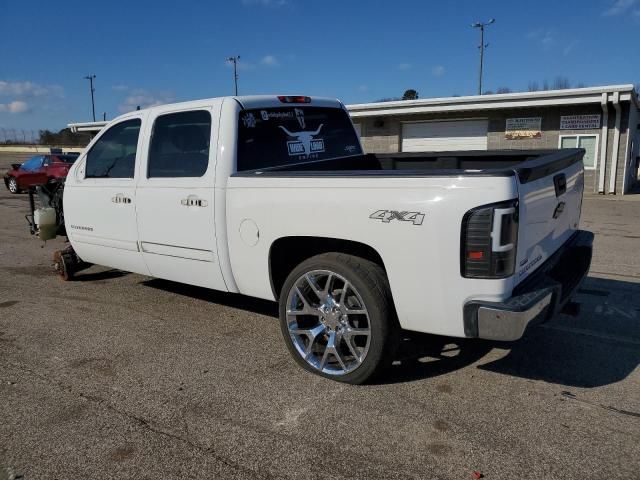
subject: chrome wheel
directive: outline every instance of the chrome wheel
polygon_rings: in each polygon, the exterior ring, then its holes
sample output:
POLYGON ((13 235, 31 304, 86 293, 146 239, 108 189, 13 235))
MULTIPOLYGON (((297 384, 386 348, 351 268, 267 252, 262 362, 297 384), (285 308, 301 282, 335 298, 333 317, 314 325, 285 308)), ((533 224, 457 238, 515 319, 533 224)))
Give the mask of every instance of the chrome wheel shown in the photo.
POLYGON ((362 364, 368 354, 371 338, 371 326, 368 312, 362 298, 354 286, 342 276, 329 270, 313 270, 301 275, 294 283, 288 294, 286 306, 286 319, 288 332, 296 351, 310 366, 323 373, 331 375, 342 375, 352 372, 362 364))
POLYGON ((10 192, 15 194, 16 193, 18 192, 18 188, 16 179, 13 177, 11 177, 8 182, 8 188, 10 192))

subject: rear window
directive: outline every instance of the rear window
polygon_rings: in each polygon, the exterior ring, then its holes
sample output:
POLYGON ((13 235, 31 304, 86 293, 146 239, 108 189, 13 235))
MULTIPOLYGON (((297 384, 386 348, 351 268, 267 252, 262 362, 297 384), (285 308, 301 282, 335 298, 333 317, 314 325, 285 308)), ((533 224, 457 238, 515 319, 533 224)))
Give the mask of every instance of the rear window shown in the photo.
POLYGON ((207 171, 209 159, 209 147, 211 131, 211 116, 208 111, 198 110, 161 115, 156 119, 153 131, 149 153, 148 166, 148 178, 161 177, 202 177, 207 171))
POLYGON ((343 109, 333 108, 291 106, 287 107, 270 108, 240 111, 239 118, 238 157, 238 171, 245 171, 308 161, 359 155, 363 154, 358 139, 347 113, 343 109))

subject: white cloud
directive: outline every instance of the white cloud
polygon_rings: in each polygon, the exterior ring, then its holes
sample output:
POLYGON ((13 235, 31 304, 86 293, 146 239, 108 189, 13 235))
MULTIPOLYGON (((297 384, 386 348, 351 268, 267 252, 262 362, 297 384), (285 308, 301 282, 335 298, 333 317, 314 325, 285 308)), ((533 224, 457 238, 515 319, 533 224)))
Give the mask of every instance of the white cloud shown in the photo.
POLYGON ((17 100, 4 104, 0 104, 0 112, 6 112, 14 114, 23 113, 29 111, 29 106, 26 102, 17 100))
MULTIPOLYGON (((237 63, 237 67, 238 71, 241 71, 252 70, 256 67, 253 63, 245 61, 241 58, 237 63)), ((230 61, 226 60, 225 62, 225 66, 231 68, 233 68, 233 63, 230 61)))
POLYGON ((412 68, 412 64, 408 63, 401 63, 396 67, 400 70, 408 70, 412 68))
POLYGON ((546 50, 551 48, 556 43, 556 39, 553 31, 549 29, 538 29, 530 32, 526 35, 527 39, 534 41, 538 43, 546 50))
POLYGON ((287 0, 241 0, 241 3, 245 6, 252 6, 273 7, 281 7, 287 4, 287 0))
POLYGON ((117 84, 119 85, 114 85, 110 88, 115 91, 120 92, 128 91, 129 89, 130 88, 126 85, 122 84, 117 84))
POLYGON ((33 82, 28 81, 16 82, 4 81, 0 80, 0 95, 24 97, 37 97, 49 95, 58 96, 63 96, 63 88, 57 85, 53 85, 43 86, 33 82))
POLYGON ((269 66, 279 66, 280 64, 278 60, 275 56, 271 55, 267 55, 262 58, 260 62, 262 65, 269 66))
POLYGON ((432 68, 432 74, 437 77, 439 77, 445 74, 445 67, 441 65, 437 65, 432 68))
POLYGON ((564 56, 568 56, 574 49, 577 46, 578 42, 579 41, 574 40, 569 43, 563 48, 562 52, 564 56))
POLYGON ((152 93, 142 89, 131 90, 130 93, 117 108, 122 113, 124 113, 135 110, 139 105, 141 109, 165 104, 175 102, 175 96, 169 92, 152 93))
MULTIPOLYGON (((640 7, 640 0, 615 0, 608 9, 606 9, 603 13, 604 16, 613 16, 625 13, 629 10, 635 7, 640 7)), ((637 13, 640 14, 640 12, 637 13)))

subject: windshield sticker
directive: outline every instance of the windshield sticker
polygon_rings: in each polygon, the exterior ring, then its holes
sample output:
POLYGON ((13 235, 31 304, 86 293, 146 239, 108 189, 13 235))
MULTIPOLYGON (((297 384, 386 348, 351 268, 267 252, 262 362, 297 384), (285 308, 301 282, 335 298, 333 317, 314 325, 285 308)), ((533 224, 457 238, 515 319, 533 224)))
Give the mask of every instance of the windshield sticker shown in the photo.
POLYGON ((347 145, 349 146, 345 146, 344 150, 349 153, 354 153, 357 149, 358 148, 354 145, 347 145))
POLYGON ((313 154, 321 153, 325 151, 324 141, 322 138, 314 139, 313 137, 318 135, 324 124, 321 124, 316 131, 307 131, 291 132, 281 125, 278 127, 283 130, 289 137, 296 138, 292 141, 287 141, 287 144, 289 156, 295 156, 302 155, 309 156, 313 154))
POLYGON ((245 127, 248 128, 255 128, 256 124, 256 119, 252 112, 247 114, 242 118, 245 127))
POLYGON ((261 111, 261 116, 262 120, 267 121, 269 120, 268 112, 264 110, 261 111))

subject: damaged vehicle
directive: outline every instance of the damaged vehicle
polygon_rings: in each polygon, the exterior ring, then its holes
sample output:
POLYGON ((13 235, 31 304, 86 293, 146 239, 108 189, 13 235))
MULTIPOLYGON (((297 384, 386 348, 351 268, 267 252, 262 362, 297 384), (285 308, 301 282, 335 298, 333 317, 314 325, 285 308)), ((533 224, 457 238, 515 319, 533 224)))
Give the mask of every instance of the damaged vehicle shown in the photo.
POLYGON ((41 184, 49 182, 54 183, 61 179, 66 177, 71 166, 78 157, 78 154, 68 154, 35 155, 22 164, 12 164, 10 170, 5 173, 4 178, 4 184, 11 194, 17 194, 28 190, 30 185, 41 184))
POLYGON ((371 380, 392 362, 402 329, 447 336, 513 341, 521 337, 529 325, 546 320, 571 304, 571 297, 587 273, 591 259, 593 234, 579 229, 584 181, 581 149, 537 151, 474 151, 423 153, 365 154, 345 107, 339 100, 301 96, 240 96, 158 106, 119 116, 98 134, 70 170, 63 190, 64 221, 71 247, 55 255, 58 269, 65 279, 92 263, 150 276, 279 302, 281 329, 285 343, 298 364, 312 373, 354 385, 371 380))

